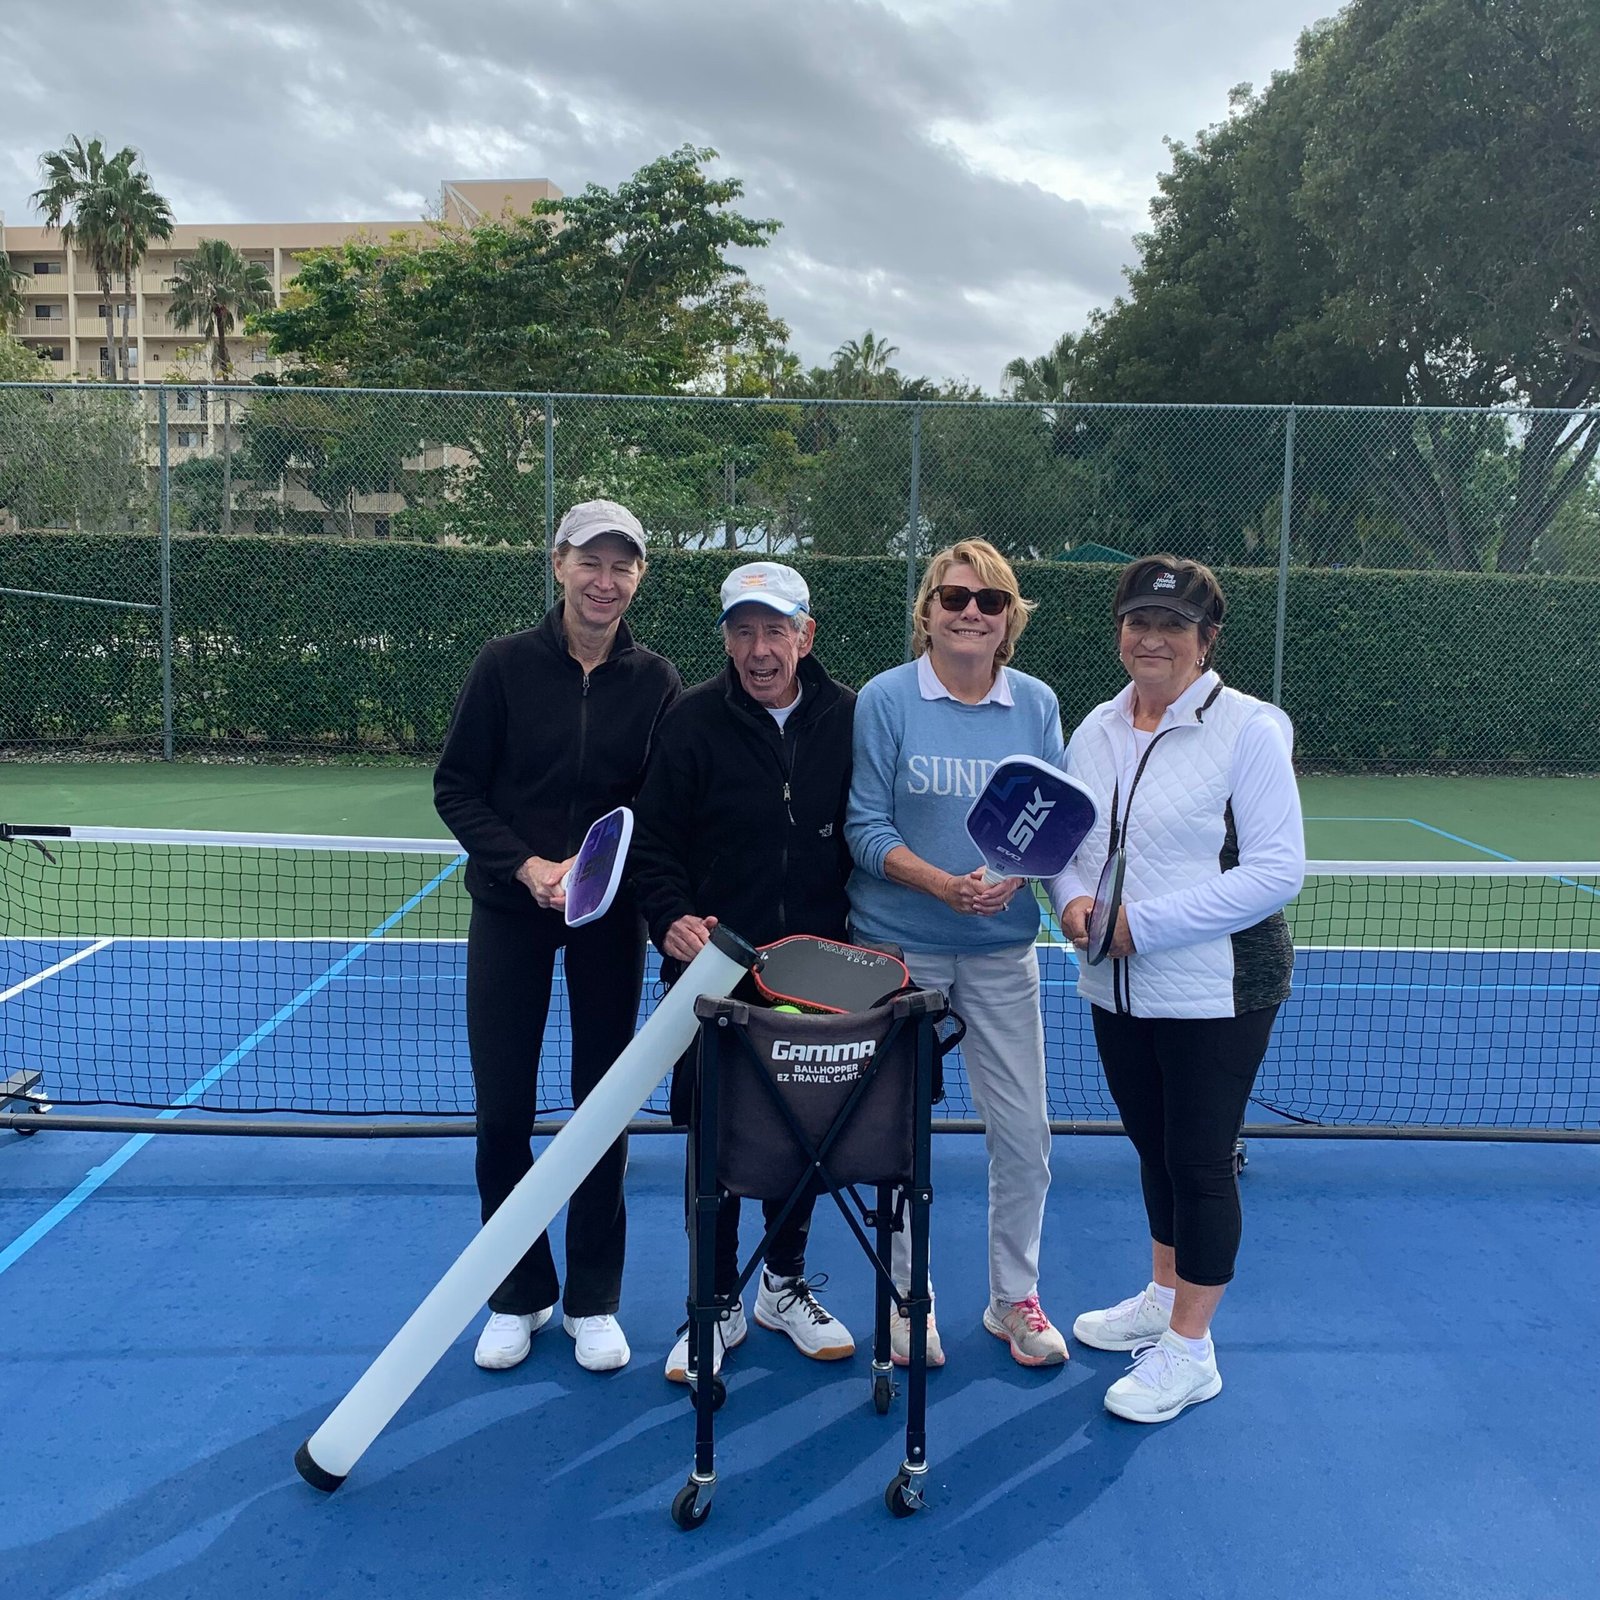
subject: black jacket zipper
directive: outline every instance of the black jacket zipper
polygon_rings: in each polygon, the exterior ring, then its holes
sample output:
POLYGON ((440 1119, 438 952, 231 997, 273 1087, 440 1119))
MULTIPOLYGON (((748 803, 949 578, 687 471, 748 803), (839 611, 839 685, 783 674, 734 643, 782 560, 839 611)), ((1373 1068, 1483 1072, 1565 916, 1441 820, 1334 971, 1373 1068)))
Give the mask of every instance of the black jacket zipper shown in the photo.
POLYGON ((591 674, 588 669, 583 669, 580 694, 578 740, 572 792, 569 802, 569 818, 566 839, 566 855, 574 855, 582 841, 577 836, 578 805, 582 787, 587 730, 587 711, 591 674))

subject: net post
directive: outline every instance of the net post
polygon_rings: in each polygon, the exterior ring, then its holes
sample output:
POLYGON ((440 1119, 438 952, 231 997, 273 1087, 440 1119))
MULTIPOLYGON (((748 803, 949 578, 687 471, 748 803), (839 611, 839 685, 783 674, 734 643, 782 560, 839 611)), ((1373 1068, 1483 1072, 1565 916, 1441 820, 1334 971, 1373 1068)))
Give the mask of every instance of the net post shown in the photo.
POLYGON ((920 520, 920 481, 922 408, 919 402, 912 407, 910 476, 906 565, 906 616, 904 640, 904 657, 908 662, 912 657, 913 628, 912 617, 917 586, 916 561, 920 520))
POLYGON ((554 450, 554 394, 547 393, 544 397, 544 486, 545 508, 545 611, 549 611, 554 606, 554 579, 553 564, 555 519, 554 450))
POLYGON ((1290 546, 1290 524, 1293 487, 1294 445, 1296 408, 1291 404, 1286 410, 1284 457, 1280 518, 1272 702, 1281 707, 1286 620, 1286 607, 1290 546))
POLYGON ((161 659, 162 685, 162 738, 163 760, 171 762, 174 755, 172 677, 171 536, 171 490, 168 427, 168 394, 164 384, 157 391, 159 472, 161 659))

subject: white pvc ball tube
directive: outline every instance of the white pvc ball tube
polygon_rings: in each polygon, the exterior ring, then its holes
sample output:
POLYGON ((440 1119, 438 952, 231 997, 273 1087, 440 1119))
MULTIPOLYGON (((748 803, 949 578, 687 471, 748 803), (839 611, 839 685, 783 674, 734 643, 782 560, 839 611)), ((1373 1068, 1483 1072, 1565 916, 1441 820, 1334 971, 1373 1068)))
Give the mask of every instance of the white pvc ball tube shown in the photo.
POLYGON ((296 1467, 310 1484, 325 1491, 335 1490, 536 1238, 544 1231, 694 1038, 699 1025, 692 1009, 697 996, 727 996, 754 962, 755 952, 720 927, 591 1093, 555 1136, 549 1146, 319 1429, 297 1450, 296 1467))

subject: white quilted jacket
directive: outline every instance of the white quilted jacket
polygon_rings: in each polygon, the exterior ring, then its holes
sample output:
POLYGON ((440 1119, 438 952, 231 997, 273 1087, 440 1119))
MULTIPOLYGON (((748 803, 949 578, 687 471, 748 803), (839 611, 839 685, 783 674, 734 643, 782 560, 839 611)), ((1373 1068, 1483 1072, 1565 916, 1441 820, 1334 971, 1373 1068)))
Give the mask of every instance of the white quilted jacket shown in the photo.
POLYGON ((1304 831, 1291 764, 1293 727, 1280 709, 1222 685, 1215 672, 1207 672, 1166 712, 1129 807, 1129 793, 1142 751, 1131 724, 1132 686, 1086 715, 1068 745, 1068 771, 1095 792, 1101 817, 1066 872, 1050 886, 1057 910, 1077 894, 1092 893, 1107 855, 1114 793, 1124 824, 1127 864, 1123 901, 1137 953, 1125 960, 1080 965, 1079 995, 1104 1008, 1143 1017, 1225 1017, 1279 1002, 1288 995, 1294 954, 1281 908, 1298 892, 1304 877, 1304 831))

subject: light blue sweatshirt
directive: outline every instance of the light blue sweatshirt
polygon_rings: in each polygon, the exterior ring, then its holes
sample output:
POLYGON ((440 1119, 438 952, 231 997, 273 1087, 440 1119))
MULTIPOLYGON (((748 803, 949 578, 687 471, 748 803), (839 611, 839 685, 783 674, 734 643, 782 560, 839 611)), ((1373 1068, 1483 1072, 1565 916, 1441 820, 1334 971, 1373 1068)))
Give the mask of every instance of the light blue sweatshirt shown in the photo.
POLYGON ((942 689, 925 656, 876 676, 859 692, 854 728, 853 771, 845 834, 856 866, 848 885, 854 938, 928 952, 991 950, 1032 942, 1038 934, 1039 912, 1035 895, 1019 892, 1006 910, 992 917, 963 916, 920 890, 890 882, 884 875, 885 857, 898 845, 951 874, 967 873, 984 863, 965 831, 966 813, 997 763, 1022 753, 1064 767, 1065 751, 1057 696, 1042 680, 1002 667, 990 695, 976 706, 958 702, 942 689))

